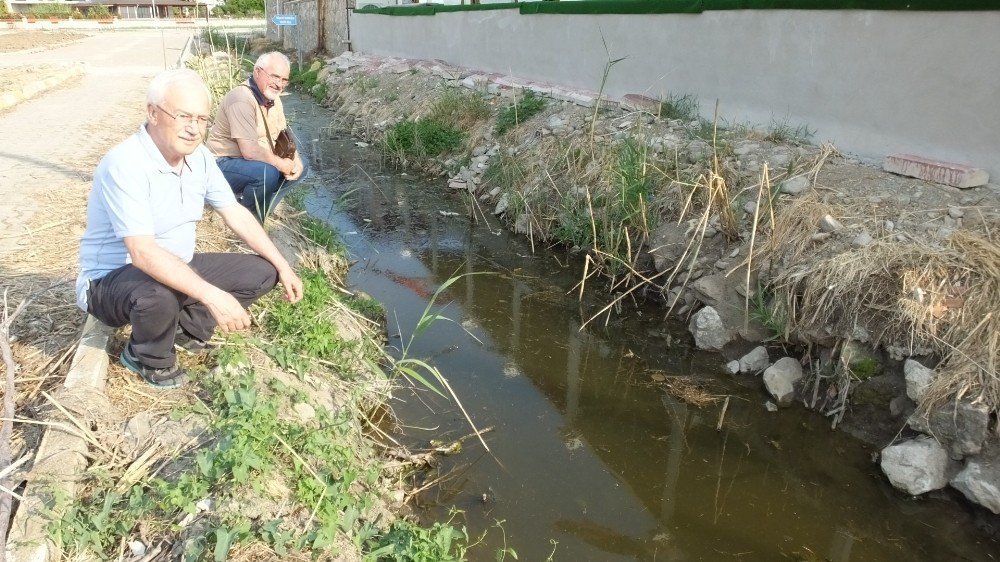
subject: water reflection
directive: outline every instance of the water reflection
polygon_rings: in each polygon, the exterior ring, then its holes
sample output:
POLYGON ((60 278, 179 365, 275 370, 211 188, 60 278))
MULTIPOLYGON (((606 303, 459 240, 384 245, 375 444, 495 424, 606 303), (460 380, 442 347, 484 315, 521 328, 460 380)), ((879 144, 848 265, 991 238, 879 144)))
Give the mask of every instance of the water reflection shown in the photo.
MULTIPOLYGON (((314 168, 330 182, 307 202, 310 210, 338 227, 358 260, 350 274, 350 283, 388 304, 394 345, 406 340, 429 299, 446 280, 459 273, 471 274, 454 283, 440 301, 453 323, 438 323, 413 344, 414 356, 434 358, 479 426, 496 426, 488 438, 498 463, 470 441, 464 454, 445 461, 463 469, 425 499, 441 503, 428 508, 441 518, 452 504, 462 508, 473 535, 502 518, 507 540, 527 560, 545 560, 557 539, 555 560, 773 560, 778 558, 846 560, 947 559, 989 560, 996 546, 974 531, 970 516, 953 505, 933 500, 914 502, 898 496, 878 477, 866 447, 828 430, 825 422, 796 412, 766 413, 756 382, 745 386, 716 374, 718 358, 670 342, 687 336, 663 330, 662 312, 645 305, 627 319, 611 318, 606 327, 595 324, 579 329, 589 312, 606 303, 566 295, 580 272, 562 266, 545 251, 533 254, 523 241, 469 222, 461 198, 413 178, 381 172, 376 161, 347 142, 318 142, 314 168), (650 385, 649 370, 716 380, 712 390, 732 397, 721 431, 717 431, 719 405, 698 409, 650 385), (346 193, 354 203, 342 212, 336 204, 346 193)), ((425 392, 401 397, 396 409, 410 427, 406 435, 418 444, 433 438, 464 436, 469 430, 454 405, 425 392)), ((487 545, 500 546, 498 532, 487 537, 487 545)), ((484 561, 494 557, 487 547, 478 551, 484 561)))

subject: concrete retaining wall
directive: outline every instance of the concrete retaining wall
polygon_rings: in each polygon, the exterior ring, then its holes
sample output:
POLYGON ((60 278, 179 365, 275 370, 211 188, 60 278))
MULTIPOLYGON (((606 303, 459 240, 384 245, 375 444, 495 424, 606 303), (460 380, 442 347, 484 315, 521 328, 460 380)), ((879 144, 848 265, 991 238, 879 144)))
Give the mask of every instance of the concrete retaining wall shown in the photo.
POLYGON ((456 65, 598 91, 606 61, 627 56, 612 69, 604 91, 615 98, 631 93, 657 97, 672 94, 694 94, 701 100, 703 115, 710 117, 717 98, 723 120, 766 126, 774 120, 816 129, 814 141, 832 141, 841 149, 873 161, 893 152, 907 152, 987 168, 994 182, 1000 181, 1000 43, 1000 12, 767 11, 715 11, 692 15, 521 15, 515 10, 444 13, 428 16, 351 15, 351 37, 354 49, 362 53, 443 60, 456 65))
POLYGON ((347 49, 348 19, 347 0, 266 0, 267 14, 298 14, 298 25, 279 28, 269 21, 267 28, 267 38, 281 43, 284 49, 295 51, 301 46, 303 53, 307 55, 319 50, 336 57, 347 49))

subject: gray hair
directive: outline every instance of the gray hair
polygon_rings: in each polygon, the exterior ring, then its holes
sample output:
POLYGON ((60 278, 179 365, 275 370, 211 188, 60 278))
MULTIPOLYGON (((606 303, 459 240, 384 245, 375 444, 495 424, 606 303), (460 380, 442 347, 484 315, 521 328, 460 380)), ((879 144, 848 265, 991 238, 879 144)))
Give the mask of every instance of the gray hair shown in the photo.
POLYGON ((276 61, 276 60, 281 62, 285 65, 290 67, 290 61, 288 57, 282 53, 277 51, 272 51, 260 55, 257 59, 254 66, 256 68, 264 68, 264 66, 276 61))
POLYGON ((156 105, 164 102, 169 89, 176 84, 187 82, 195 83, 204 90, 210 102, 212 98, 211 93, 204 81, 195 71, 188 69, 173 69, 160 72, 155 76, 148 87, 146 100, 148 104, 156 105))

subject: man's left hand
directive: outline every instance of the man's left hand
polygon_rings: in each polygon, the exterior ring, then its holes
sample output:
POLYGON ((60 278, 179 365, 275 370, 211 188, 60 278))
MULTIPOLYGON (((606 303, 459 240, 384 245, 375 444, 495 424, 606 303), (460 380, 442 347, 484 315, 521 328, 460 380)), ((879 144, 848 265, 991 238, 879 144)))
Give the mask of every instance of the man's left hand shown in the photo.
POLYGON ((284 296, 287 301, 291 303, 297 303, 303 298, 303 283, 293 270, 289 268, 279 272, 279 281, 282 285, 284 289, 284 296))
POLYGON ((298 179, 301 175, 304 169, 304 166, 298 153, 296 151, 293 161, 293 166, 291 172, 285 176, 286 180, 292 181, 298 179))

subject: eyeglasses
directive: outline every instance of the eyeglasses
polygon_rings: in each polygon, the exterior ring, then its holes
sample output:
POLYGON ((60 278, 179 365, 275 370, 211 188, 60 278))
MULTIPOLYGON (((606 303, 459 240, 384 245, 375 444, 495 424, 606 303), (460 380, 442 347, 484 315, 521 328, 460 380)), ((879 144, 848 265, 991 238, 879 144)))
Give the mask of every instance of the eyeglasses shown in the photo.
POLYGON ((289 79, 269 72, 260 67, 257 68, 271 79, 272 83, 284 86, 289 83, 289 79))
POLYGON ((197 116, 182 112, 175 114, 173 114, 167 111, 159 105, 155 105, 160 111, 184 125, 193 125, 202 128, 209 128, 212 124, 212 120, 206 115, 197 116))

